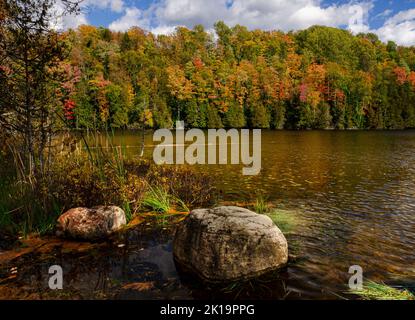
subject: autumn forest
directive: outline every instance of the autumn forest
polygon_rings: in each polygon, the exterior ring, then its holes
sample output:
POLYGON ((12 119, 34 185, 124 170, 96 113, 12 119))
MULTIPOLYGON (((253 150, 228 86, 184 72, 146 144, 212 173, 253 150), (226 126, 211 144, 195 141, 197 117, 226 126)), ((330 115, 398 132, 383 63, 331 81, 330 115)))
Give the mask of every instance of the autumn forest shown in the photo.
MULTIPOLYGON (((131 128, 144 126, 148 128, 171 127, 175 120, 184 120, 188 127, 206 128, 241 127, 282 129, 398 129, 415 127, 415 48, 399 47, 393 42, 384 44, 373 34, 361 34, 354 36, 346 30, 316 26, 296 33, 270 32, 258 30, 250 31, 242 26, 230 27, 219 21, 215 26, 216 35, 206 32, 202 26, 197 26, 192 30, 179 26, 174 34, 156 36, 138 28, 133 28, 124 33, 116 33, 104 28, 81 26, 62 35, 62 41, 69 43, 71 54, 62 66, 69 78, 62 85, 60 92, 64 115, 72 128, 131 128)), ((7 72, 7 67, 2 66, 2 72, 7 72)))

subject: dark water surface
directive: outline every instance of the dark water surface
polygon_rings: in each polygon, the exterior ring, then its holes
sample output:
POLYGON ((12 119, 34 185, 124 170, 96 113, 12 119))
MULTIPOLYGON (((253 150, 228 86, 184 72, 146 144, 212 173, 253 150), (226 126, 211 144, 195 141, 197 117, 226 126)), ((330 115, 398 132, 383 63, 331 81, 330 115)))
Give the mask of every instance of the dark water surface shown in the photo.
MULTIPOLYGON (((0 282, 0 286, 24 287, 31 292, 47 289, 47 266, 54 262, 63 266, 68 271, 66 280, 71 282, 66 296, 72 299, 75 291, 80 298, 149 298, 153 299, 172 298, 251 298, 280 299, 301 298, 312 299, 339 298, 345 296, 349 277, 349 266, 358 265, 362 267, 366 278, 397 286, 415 288, 415 131, 380 132, 336 132, 332 131, 290 132, 262 131, 262 170, 260 175, 250 177, 242 176, 241 166, 198 166, 198 170, 208 172, 216 178, 218 188, 222 189, 223 201, 250 201, 260 194, 264 195, 278 207, 289 211, 297 223, 287 236, 292 257, 287 269, 277 277, 261 279, 246 286, 252 288, 237 287, 207 290, 195 281, 179 275, 172 258, 171 233, 168 229, 152 230, 134 229, 120 239, 83 253, 67 253, 57 247, 54 253, 46 255, 35 253, 18 258, 0 270, 0 278, 5 279, 10 276, 13 265, 19 266, 18 276, 6 281, 0 282), (35 267, 39 276, 32 275, 35 267)), ((112 143, 116 145, 125 145, 128 156, 137 156, 140 152, 140 133, 116 133, 112 143)), ((151 157, 153 145, 150 135, 146 135, 145 156, 151 157)))

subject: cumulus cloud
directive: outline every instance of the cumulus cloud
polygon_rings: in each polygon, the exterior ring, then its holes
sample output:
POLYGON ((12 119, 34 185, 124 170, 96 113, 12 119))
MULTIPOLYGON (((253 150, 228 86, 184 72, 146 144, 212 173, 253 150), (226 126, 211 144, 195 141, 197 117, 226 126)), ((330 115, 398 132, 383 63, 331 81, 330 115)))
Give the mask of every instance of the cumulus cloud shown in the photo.
MULTIPOLYGON (((244 25, 251 29, 278 30, 288 31, 307 28, 313 25, 322 25, 346 28, 354 33, 367 32, 374 32, 384 41, 392 40, 402 45, 415 45, 415 9, 400 12, 393 16, 390 9, 379 14, 375 18, 386 19, 384 25, 376 30, 371 30, 369 26, 369 14, 374 6, 375 0, 352 0, 348 3, 325 5, 322 0, 182 0, 156 0, 149 8, 142 10, 135 7, 127 6, 125 0, 85 0, 82 4, 84 9, 89 8, 107 9, 117 13, 122 13, 121 17, 110 24, 109 28, 115 31, 125 31, 132 27, 137 26, 157 34, 167 34, 173 32, 177 26, 185 26, 191 28, 198 24, 204 25, 207 29, 211 30, 214 23, 221 20, 231 26, 238 24, 244 25)), ((85 12, 80 15, 65 17, 59 21, 59 26, 63 28, 74 28, 82 24, 88 23, 85 12)))
POLYGON ((323 25, 337 27, 343 26, 348 27, 357 23, 361 26, 367 25, 367 14, 372 5, 370 2, 362 2, 359 4, 350 4, 322 6, 321 1, 309 0, 293 0, 289 1, 273 0, 262 0, 258 1, 252 0, 235 0, 229 9, 230 15, 228 19, 232 24, 240 23, 246 25, 251 28, 272 29, 280 29, 285 31, 303 29, 315 25, 323 25))
POLYGON ((141 10, 134 7, 126 8, 123 16, 110 24, 109 29, 116 31, 124 31, 134 26, 138 26, 151 31, 156 34, 167 34, 173 32, 177 26, 186 26, 190 28, 198 24, 208 26, 212 26, 217 20, 224 20, 227 8, 225 0, 212 0, 208 2, 204 0, 163 0, 153 4, 146 10, 141 10))
POLYGON ((228 14, 227 1, 225 0, 212 0, 208 1, 202 0, 162 0, 161 2, 150 8, 155 24, 168 26, 181 25, 189 27, 199 24, 205 25, 207 27, 219 20, 224 20, 228 14))
POLYGON ((81 4, 85 7, 96 8, 103 10, 101 9, 109 9, 114 12, 120 13, 123 12, 125 6, 123 0, 86 0, 81 4))
POLYGON ((368 31, 368 13, 373 5, 371 1, 351 2, 347 4, 323 6, 322 0, 212 0, 208 1, 202 0, 160 0, 139 14, 131 15, 132 10, 139 10, 135 8, 127 8, 123 17, 109 26, 115 30, 125 30, 134 25, 142 26, 149 25, 150 30, 159 33, 164 32, 170 32, 177 26, 186 26, 190 28, 197 24, 201 24, 209 29, 219 19, 232 26, 238 24, 244 25, 251 29, 259 28, 265 30, 278 29, 286 31, 305 28, 317 24, 338 27, 347 27, 354 32, 368 31))
POLYGON ((151 32, 157 35, 162 35, 160 34, 166 35, 174 33, 174 30, 175 32, 177 26, 158 26, 156 27, 151 29, 151 32))
POLYGON ((150 28, 149 20, 144 17, 144 12, 137 8, 126 8, 124 16, 110 24, 109 28, 114 31, 124 31, 134 26, 137 26, 146 29, 150 28))
POLYGON ((125 8, 124 0, 85 0, 80 3, 81 12, 78 14, 63 15, 64 10, 64 6, 62 2, 58 0, 54 4, 53 10, 54 10, 57 17, 53 24, 53 28, 60 30, 72 28, 76 28, 83 24, 88 24, 87 13, 92 10, 97 9, 103 10, 108 9, 113 12, 120 13, 124 12, 125 8))
POLYGON ((375 31, 383 41, 394 41, 401 45, 415 45, 415 9, 410 9, 405 11, 402 11, 386 20, 385 23, 382 27, 375 31))
POLYGON ((74 29, 82 25, 88 24, 87 16, 83 13, 82 13, 78 15, 71 14, 73 15, 68 15, 61 18, 60 23, 61 26, 60 29, 74 29))
POLYGON ((75 28, 83 24, 87 24, 88 22, 87 18, 84 12, 82 12, 79 14, 68 14, 65 12, 65 8, 64 4, 60 1, 56 1, 53 6, 52 9, 53 14, 56 18, 51 22, 53 28, 57 30, 63 30, 71 28, 75 28))

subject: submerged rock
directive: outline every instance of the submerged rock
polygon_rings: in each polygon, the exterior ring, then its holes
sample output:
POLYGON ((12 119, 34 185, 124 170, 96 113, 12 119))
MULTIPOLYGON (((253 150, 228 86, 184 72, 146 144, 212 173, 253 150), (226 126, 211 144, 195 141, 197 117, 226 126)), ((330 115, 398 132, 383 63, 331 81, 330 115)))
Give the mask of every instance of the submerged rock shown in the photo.
POLYGON ((286 239, 282 233, 269 217, 255 213, 247 209, 236 207, 220 207, 212 209, 201 209, 192 211, 187 219, 182 222, 176 229, 173 246, 174 256, 179 265, 185 269, 189 269, 205 281, 212 282, 225 282, 253 278, 284 267, 288 260, 288 245, 286 239))
POLYGON ((114 206, 101 206, 90 209, 86 208, 75 208, 68 211, 58 218, 57 233, 58 236, 66 236, 77 239, 88 240, 95 240, 104 238, 116 231, 126 224, 126 217, 124 212, 121 208, 114 206))

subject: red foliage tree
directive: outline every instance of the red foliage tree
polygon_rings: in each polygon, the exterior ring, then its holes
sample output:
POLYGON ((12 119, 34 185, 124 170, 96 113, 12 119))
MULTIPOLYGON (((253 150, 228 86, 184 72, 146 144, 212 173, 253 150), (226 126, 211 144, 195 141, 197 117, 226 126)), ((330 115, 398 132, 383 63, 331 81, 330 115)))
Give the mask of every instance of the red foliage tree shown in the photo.
POLYGON ((67 99, 64 104, 64 116, 67 121, 71 121, 75 120, 75 115, 74 117, 75 112, 74 111, 76 106, 75 102, 71 99, 67 99))
POLYGON ((412 71, 409 75, 407 81, 408 79, 408 82, 413 86, 411 87, 415 88, 415 72, 412 71))
POLYGON ((396 76, 397 83, 400 85, 403 85, 407 80, 407 76, 406 69, 402 67, 396 67, 394 70, 394 72, 396 76))

